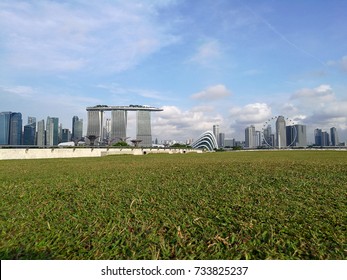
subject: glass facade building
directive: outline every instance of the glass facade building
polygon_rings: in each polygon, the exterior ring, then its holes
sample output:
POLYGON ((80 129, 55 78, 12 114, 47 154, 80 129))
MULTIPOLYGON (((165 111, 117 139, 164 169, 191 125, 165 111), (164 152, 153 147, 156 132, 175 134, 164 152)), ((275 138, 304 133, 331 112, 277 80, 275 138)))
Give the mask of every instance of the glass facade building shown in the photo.
POLYGON ((55 117, 49 117, 47 118, 46 129, 46 145, 49 146, 54 146, 58 145, 59 137, 59 119, 55 117))
POLYGON ((7 145, 9 144, 10 134, 10 126, 11 112, 0 112, 0 145, 7 145))
POLYGON ((21 113, 13 112, 1 112, 0 115, 0 145, 21 145, 22 143, 22 115, 21 113))

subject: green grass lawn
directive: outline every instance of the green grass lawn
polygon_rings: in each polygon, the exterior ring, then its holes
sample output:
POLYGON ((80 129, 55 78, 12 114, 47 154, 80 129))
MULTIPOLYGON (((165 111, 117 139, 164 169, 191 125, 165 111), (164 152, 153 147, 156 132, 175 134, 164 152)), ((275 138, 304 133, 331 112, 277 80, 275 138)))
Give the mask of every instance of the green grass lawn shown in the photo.
POLYGON ((131 156, 111 156, 99 158, 0 161, 0 229, 0 259, 347 259, 346 231, 347 215, 347 152, 335 151, 260 151, 256 152, 228 152, 220 153, 131 156))

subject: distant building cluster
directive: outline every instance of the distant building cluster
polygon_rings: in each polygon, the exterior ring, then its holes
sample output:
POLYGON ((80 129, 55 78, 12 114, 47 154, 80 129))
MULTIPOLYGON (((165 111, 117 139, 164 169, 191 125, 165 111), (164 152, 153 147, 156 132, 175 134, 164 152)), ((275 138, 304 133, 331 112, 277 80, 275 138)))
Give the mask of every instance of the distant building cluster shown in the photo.
POLYGON ((333 128, 330 128, 330 136, 329 133, 318 128, 314 130, 315 145, 318 146, 339 146, 340 144, 338 135, 337 130, 335 127, 331 127, 333 128))
MULTIPOLYGON (((128 111, 136 111, 136 139, 133 139, 138 146, 168 147, 177 143, 181 144, 190 145, 195 148, 201 148, 209 150, 235 148, 244 148, 248 149, 265 148, 308 147, 306 126, 301 124, 294 124, 290 122, 282 116, 274 117, 272 123, 266 122, 261 131, 256 129, 253 124, 245 128, 245 141, 239 141, 226 137, 224 132, 220 132, 219 124, 213 125, 212 130, 202 133, 196 140, 192 139, 188 139, 183 143, 172 140, 161 140, 159 144, 158 138, 152 141, 151 126, 151 112, 156 111, 163 111, 161 109, 145 105, 113 106, 100 105, 87 108, 88 118, 87 135, 83 134, 83 120, 76 116, 72 117, 72 130, 63 127, 59 122, 59 118, 48 116, 46 120, 37 121, 35 117, 29 117, 24 125, 21 112, 0 112, 0 146, 8 145, 13 146, 23 145, 28 146, 51 147, 70 142, 72 145, 76 145, 80 142, 90 144, 92 140, 97 145, 109 145, 114 142, 125 141, 129 138, 126 133, 127 129, 127 117, 128 111), (111 118, 104 119, 104 111, 111 111, 111 118)), ((346 143, 340 143, 337 130, 334 126, 328 132, 318 128, 314 130, 314 141, 313 146, 325 147, 330 146, 342 146, 346 143)))
POLYGON ((293 124, 287 125, 285 118, 282 116, 274 117, 275 123, 273 124, 266 122, 262 130, 263 131, 256 131, 254 125, 249 126, 245 130, 245 147, 248 148, 269 147, 273 148, 298 147, 307 147, 307 141, 306 126, 299 124, 293 124), (271 126, 274 125, 275 129, 271 126))
MULTIPOLYGON (((293 124, 287 125, 284 117, 281 116, 276 117, 275 130, 273 130, 271 124, 266 124, 262 131, 256 131, 253 125, 250 126, 245 129, 245 147, 248 148, 271 147, 274 148, 297 147, 307 147, 308 145, 306 127, 305 125, 297 124, 293 124)), ((334 126, 330 130, 330 138, 328 132, 325 132, 320 129, 315 129, 314 133, 315 139, 313 146, 325 147, 330 146, 339 146, 343 145, 339 141, 337 130, 334 126)))
POLYGON ((49 146, 56 146, 63 142, 76 141, 74 142, 83 141, 83 120, 76 116, 72 117, 72 132, 68 129, 62 127, 62 124, 59 124, 59 118, 55 117, 47 117, 46 123, 44 119, 37 122, 35 117, 28 117, 27 124, 23 125, 22 114, 18 112, 0 112, 0 145, 7 145, 16 146, 20 145, 44 147, 49 146))

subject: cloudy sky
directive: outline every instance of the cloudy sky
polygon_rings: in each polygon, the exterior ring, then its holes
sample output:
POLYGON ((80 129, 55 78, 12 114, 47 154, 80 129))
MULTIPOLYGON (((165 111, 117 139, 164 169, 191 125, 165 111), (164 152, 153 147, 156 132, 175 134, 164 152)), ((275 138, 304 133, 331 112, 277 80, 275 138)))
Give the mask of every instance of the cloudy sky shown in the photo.
MULTIPOLYGON (((273 116, 281 115, 308 126, 308 138, 312 139, 313 129, 318 127, 327 130, 334 125, 338 130, 341 142, 347 140, 347 0, 244 0, 146 0, 32 1, 0 0, 0 111, 22 112, 25 123, 28 116, 36 116, 38 121, 52 115, 59 118, 64 127, 71 128, 71 118, 76 115, 87 120, 86 107, 99 104, 116 105, 142 104, 160 107, 165 111, 152 114, 152 135, 160 140, 169 139, 183 140, 196 137, 205 130, 211 130, 214 124, 219 124, 221 132, 225 132, 227 138, 243 140, 245 127, 253 124, 260 130, 264 122, 273 116)), ((128 135, 135 137, 135 115, 129 113, 128 135)))

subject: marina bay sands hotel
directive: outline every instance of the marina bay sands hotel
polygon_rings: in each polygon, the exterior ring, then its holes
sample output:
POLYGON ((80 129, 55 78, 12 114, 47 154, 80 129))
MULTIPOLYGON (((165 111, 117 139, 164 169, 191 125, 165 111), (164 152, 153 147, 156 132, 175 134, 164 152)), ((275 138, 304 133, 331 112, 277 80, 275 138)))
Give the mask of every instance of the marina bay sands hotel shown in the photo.
POLYGON ((103 142, 104 138, 103 120, 105 111, 111 111, 111 139, 118 141, 123 141, 127 138, 126 134, 127 124, 127 111, 136 111, 137 126, 136 129, 136 140, 141 140, 139 146, 152 146, 151 123, 151 112, 156 111, 162 111, 164 110, 159 108, 143 105, 116 106, 98 105, 93 107, 87 107, 88 116, 87 137, 95 139, 98 143, 103 142))

